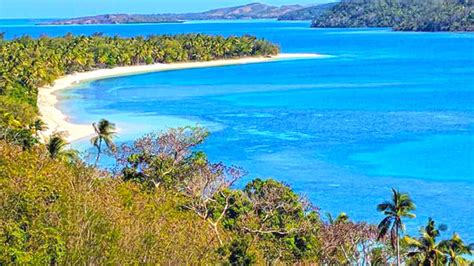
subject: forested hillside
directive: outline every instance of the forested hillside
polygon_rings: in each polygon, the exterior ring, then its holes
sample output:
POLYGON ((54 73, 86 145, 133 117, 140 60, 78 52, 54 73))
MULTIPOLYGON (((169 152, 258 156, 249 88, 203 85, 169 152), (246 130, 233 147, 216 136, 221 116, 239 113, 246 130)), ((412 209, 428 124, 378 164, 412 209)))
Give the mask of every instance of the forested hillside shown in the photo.
POLYGON ((315 18, 312 24, 313 27, 391 27, 395 30, 406 31, 474 31, 474 5, 472 0, 344 0, 332 8, 327 12, 315 18))
POLYGON ((246 173, 242 169, 211 162, 198 146, 208 135, 203 128, 180 128, 157 134, 149 134, 128 145, 115 146, 113 140, 115 133, 113 124, 102 119, 97 125, 97 135, 92 138, 93 146, 115 158, 116 164, 112 171, 102 170, 81 161, 59 136, 51 136, 45 145, 22 146, 0 139, 0 265, 68 265, 141 264, 189 265, 214 264, 243 265, 288 264, 353 265, 393 265, 397 260, 397 251, 400 243, 400 261, 410 265, 469 265, 464 256, 472 253, 470 247, 456 234, 441 237, 439 228, 431 218, 418 236, 403 235, 403 221, 414 217, 415 205, 408 194, 393 190, 391 196, 387 190, 387 200, 376 207, 384 215, 379 225, 353 221, 344 213, 322 219, 316 207, 303 197, 296 194, 289 186, 273 180, 254 179, 241 189, 235 189, 232 185, 246 173))
POLYGON ((323 4, 312 6, 289 12, 279 17, 278 16, 278 20, 311 20, 319 16, 320 16, 336 5, 338 3, 326 3, 328 4, 323 4))

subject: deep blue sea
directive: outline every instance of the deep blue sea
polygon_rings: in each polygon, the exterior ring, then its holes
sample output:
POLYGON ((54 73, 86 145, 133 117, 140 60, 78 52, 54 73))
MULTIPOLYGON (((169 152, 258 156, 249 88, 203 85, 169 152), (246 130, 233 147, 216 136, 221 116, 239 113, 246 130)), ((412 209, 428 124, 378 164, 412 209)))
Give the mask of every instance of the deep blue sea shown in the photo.
MULTIPOLYGON (((0 20, 0 32, 5 31, 7 38, 28 34, 33 35, 91 34, 96 32, 124 36, 197 32, 209 34, 230 35, 252 34, 280 44, 283 52, 324 53, 328 58, 304 60, 288 60, 269 63, 162 72, 94 81, 62 93, 60 108, 76 122, 90 123, 104 117, 114 122, 121 129, 119 141, 129 141, 147 132, 179 126, 199 124, 208 127, 213 134, 201 148, 207 152, 212 160, 240 166, 247 170, 248 174, 240 185, 255 177, 273 177, 290 185, 298 192, 308 197, 324 212, 336 214, 343 211, 356 220, 379 221, 382 217, 376 210, 376 205, 390 196, 392 187, 411 194, 417 205, 417 218, 406 222, 412 235, 430 217, 449 226, 449 233, 457 231, 468 241, 474 241, 474 33, 419 33, 393 32, 388 29, 311 29, 308 22, 245 21, 218 21, 177 24, 77 26, 34 26, 35 21, 15 20, 0 20)), ((86 139, 74 145, 82 149, 89 145, 86 139)))

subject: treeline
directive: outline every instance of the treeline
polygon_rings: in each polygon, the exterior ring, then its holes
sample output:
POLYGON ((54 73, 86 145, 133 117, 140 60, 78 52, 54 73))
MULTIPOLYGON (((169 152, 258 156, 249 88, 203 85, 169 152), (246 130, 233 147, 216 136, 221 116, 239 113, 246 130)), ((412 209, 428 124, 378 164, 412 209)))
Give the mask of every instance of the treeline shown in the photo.
POLYGON ((438 239, 445 226, 437 227, 431 218, 416 238, 404 235, 404 220, 414 218, 415 205, 409 195, 393 190, 391 198, 376 207, 385 216, 378 226, 352 221, 344 212, 335 217, 322 218, 317 208, 304 198, 299 196, 287 185, 274 180, 254 179, 242 189, 235 189, 232 185, 246 174, 242 169, 212 162, 197 148, 209 134, 202 128, 181 128, 158 134, 149 134, 131 144, 124 144, 118 147, 114 144, 115 126, 106 119, 94 124, 96 135, 90 140, 97 150, 97 162, 104 152, 116 161, 115 167, 108 171, 88 165, 70 150, 60 135, 52 135, 43 146, 24 147, 0 140, 0 265, 16 264, 53 265, 152 264, 192 265, 213 264, 237 265, 264 264, 292 264, 299 263, 327 265, 387 265, 396 263, 410 265, 470 265, 465 256, 473 253, 471 249, 457 234, 442 241, 438 239))
POLYGON ((395 30, 404 31, 474 31, 474 1, 470 0, 344 0, 313 20, 312 27, 390 27, 395 30))
POLYGON ((279 17, 278 16, 278 20, 284 21, 287 20, 311 20, 319 16, 320 16, 336 5, 338 3, 327 3, 325 4, 321 4, 304 8, 297 10, 289 12, 279 17))
MULTIPOLYGON (((191 34, 171 36, 157 36, 126 38, 104 36, 97 34, 90 36, 74 36, 70 34, 63 37, 51 38, 46 36, 36 39, 26 36, 9 41, 0 39, 0 128, 17 128, 24 129, 32 126, 37 118, 37 88, 49 84, 62 75, 103 68, 158 63, 167 63, 189 61, 203 61, 251 56, 264 56, 276 54, 280 51, 278 47, 266 41, 251 36, 235 37, 210 36, 198 34, 191 34)), ((15 134, 23 135, 28 133, 24 130, 15 134)))

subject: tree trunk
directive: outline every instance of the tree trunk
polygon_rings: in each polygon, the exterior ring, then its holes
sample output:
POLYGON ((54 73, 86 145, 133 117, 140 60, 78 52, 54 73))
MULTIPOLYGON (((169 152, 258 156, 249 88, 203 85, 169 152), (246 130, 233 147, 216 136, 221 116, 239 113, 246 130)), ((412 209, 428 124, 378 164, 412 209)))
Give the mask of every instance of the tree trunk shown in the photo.
POLYGON ((397 225, 396 230, 396 237, 397 245, 396 243, 397 255, 397 266, 400 266, 401 265, 400 256, 400 251, 399 234, 399 229, 397 225))
POLYGON ((95 166, 97 166, 100 156, 101 151, 101 147, 102 139, 99 139, 99 144, 97 148, 98 151, 95 163, 95 166))

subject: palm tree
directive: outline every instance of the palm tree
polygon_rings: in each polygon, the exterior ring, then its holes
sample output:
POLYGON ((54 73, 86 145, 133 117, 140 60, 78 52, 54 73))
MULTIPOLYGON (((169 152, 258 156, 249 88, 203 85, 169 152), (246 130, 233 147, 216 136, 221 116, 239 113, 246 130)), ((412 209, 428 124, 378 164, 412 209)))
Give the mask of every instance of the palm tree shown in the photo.
POLYGON ((446 255, 447 259, 447 263, 450 265, 466 265, 468 264, 467 260, 462 255, 473 255, 473 250, 471 246, 465 244, 461 238, 457 233, 454 233, 451 239, 442 241, 439 245, 446 255))
POLYGON ((48 129, 47 125, 42 120, 38 119, 34 121, 30 127, 31 129, 34 133, 37 138, 40 132, 45 130, 48 129))
POLYGON ((116 148, 113 142, 113 138, 114 138, 116 134, 115 129, 115 124, 112 123, 105 119, 101 119, 98 123, 93 123, 93 126, 96 134, 97 135, 92 138, 91 137, 91 142, 97 149, 97 155, 95 163, 96 166, 98 163, 102 149, 102 143, 105 143, 106 147, 112 151, 116 148))
POLYGON ((417 209, 414 203, 408 194, 400 192, 392 188, 392 201, 386 201, 378 205, 376 209, 380 212, 383 212, 386 217, 382 220, 378 226, 379 234, 378 238, 379 240, 385 237, 389 232, 392 246, 394 248, 396 243, 397 259, 397 265, 401 265, 400 258, 400 243, 399 239, 400 231, 405 232, 405 227, 402 221, 402 217, 412 218, 416 218, 415 214, 409 212, 417 209))
POLYGON ((327 217, 329 222, 329 224, 333 225, 336 224, 344 224, 349 222, 350 220, 349 216, 346 213, 342 212, 334 219, 334 218, 331 213, 327 213, 327 217))
POLYGON ((49 154, 50 158, 54 159, 73 158, 76 154, 76 152, 72 150, 67 150, 65 149, 69 143, 66 142, 61 134, 57 133, 54 133, 48 140, 46 144, 46 147, 49 154))
POLYGON ((446 257, 443 251, 443 242, 439 243, 436 242, 436 239, 440 234, 441 227, 437 229, 435 226, 435 222, 430 218, 429 218, 427 226, 421 230, 421 235, 418 239, 407 236, 403 238, 404 241, 411 250, 408 254, 408 257, 412 258, 416 264, 423 265, 443 265, 445 261, 446 257))

